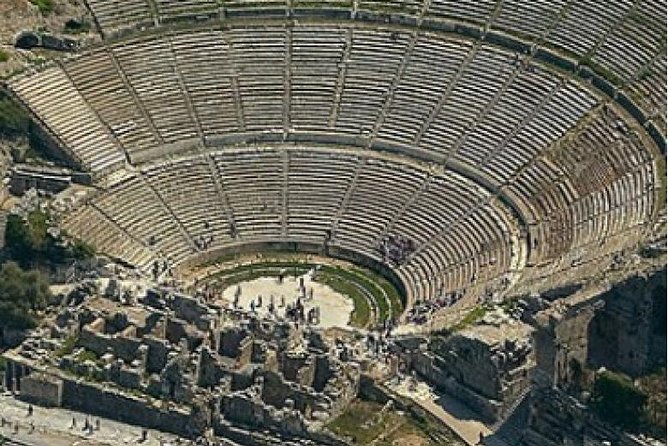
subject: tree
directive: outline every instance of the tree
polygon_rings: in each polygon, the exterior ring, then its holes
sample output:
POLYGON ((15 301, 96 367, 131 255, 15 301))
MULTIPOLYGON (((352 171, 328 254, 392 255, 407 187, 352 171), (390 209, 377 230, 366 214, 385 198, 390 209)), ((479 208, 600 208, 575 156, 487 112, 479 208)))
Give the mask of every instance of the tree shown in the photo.
POLYGON ((0 270, 0 329, 8 328, 17 329, 33 328, 36 324, 36 316, 38 312, 46 307, 50 293, 48 279, 37 270, 23 271, 16 262, 6 262, 0 270))
POLYGON ((608 371, 604 371, 597 376, 594 385, 594 389, 592 402, 592 406, 601 418, 607 421, 633 431, 637 431, 644 422, 644 408, 647 401, 647 396, 639 389, 635 387, 632 381, 628 377, 608 371))
POLYGON ((24 266, 32 260, 41 257, 45 255, 48 248, 47 215, 39 211, 31 211, 25 220, 19 215, 10 214, 7 218, 5 234, 5 243, 13 258, 20 262, 24 266))
POLYGON ((33 210, 24 218, 18 215, 10 214, 7 219, 5 233, 5 244, 13 260, 17 261, 22 267, 28 267, 37 264, 47 264, 64 263, 70 260, 84 260, 95 256, 95 251, 91 246, 81 241, 76 241, 69 246, 59 237, 55 237, 49 234, 49 215, 39 210, 33 210))
POLYGON ((29 132, 30 124, 30 120, 27 113, 3 92, 0 90, 0 136, 14 137, 27 136, 29 132))

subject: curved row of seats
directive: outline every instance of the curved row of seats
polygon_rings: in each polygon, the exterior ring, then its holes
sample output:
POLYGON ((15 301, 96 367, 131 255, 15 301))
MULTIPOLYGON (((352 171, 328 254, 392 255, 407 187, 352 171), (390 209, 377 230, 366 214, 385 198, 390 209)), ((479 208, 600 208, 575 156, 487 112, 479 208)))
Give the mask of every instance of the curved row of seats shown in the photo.
MULTIPOLYGON (((617 251, 638 242, 657 207, 655 155, 644 141, 644 131, 585 84, 532 61, 532 54, 519 55, 500 48, 417 29, 363 26, 353 22, 306 24, 262 21, 218 28, 211 26, 129 38, 97 48, 33 75, 17 77, 9 85, 81 164, 102 176, 124 165, 137 171, 91 201, 87 218, 98 219, 102 234, 87 233, 75 217, 68 229, 140 265, 150 255, 179 262, 197 252, 241 242, 276 240, 296 240, 332 243, 383 261, 377 246, 388 235, 408 236, 418 247, 407 264, 396 268, 413 298, 434 297, 445 291, 462 290, 477 281, 493 280, 524 265, 518 254, 517 220, 524 222, 529 246, 525 282, 588 273, 587 267, 568 272, 569 265, 605 262, 617 251), (239 150, 236 142, 265 139, 275 146, 287 138, 359 146, 358 152, 343 149, 324 156, 317 150, 239 150), (387 148, 434 161, 467 175, 441 172, 360 149, 387 148), (115 248, 107 241, 120 231, 127 234, 127 244, 115 248), (209 146, 212 153, 203 156, 169 155, 209 146), (504 200, 511 200, 517 216, 509 218, 504 200)), ((616 41, 628 42, 649 2, 619 2, 604 19, 596 21, 591 2, 535 3, 535 10, 553 17, 546 26, 528 23, 526 32, 549 43, 555 30, 577 36, 574 12, 593 27, 585 37, 558 43, 573 52, 587 51, 589 59, 609 67, 618 62, 616 41)), ((357 7, 486 23, 509 22, 526 7, 525 2, 461 2, 433 0, 429 3, 357 1, 357 7)), ((617 74, 629 82, 623 88, 645 112, 656 107, 655 121, 665 120, 665 99, 656 67, 666 63, 645 45, 617 74)), ((228 2, 227 8, 272 8, 272 2, 228 2)), ((166 0, 155 4, 160 8, 176 5, 166 0)), ((638 29, 638 40, 648 36, 638 29)))
POLYGON ((433 172, 430 167, 368 152, 345 150, 256 148, 251 150, 219 151, 171 159, 145 166, 88 200, 88 204, 68 218, 64 226, 69 233, 94 244, 108 254, 145 267, 154 259, 170 259, 173 265, 199 252, 223 248, 232 244, 282 240, 318 243, 350 249, 380 261, 384 261, 380 248, 382 239, 388 235, 408 237, 417 248, 405 265, 395 265, 402 275, 414 278, 406 283, 413 298, 434 297, 437 293, 463 289, 481 269, 487 268, 486 277, 497 277, 507 273, 511 265, 509 243, 517 222, 509 222, 489 194, 474 183, 452 172, 433 172), (414 285, 428 282, 429 286, 419 289, 414 285), (115 238, 125 243, 106 243, 115 238))
MULTIPOLYGON (((500 2, 491 0, 477 1, 432 0, 428 2, 416 0, 406 1, 387 0, 373 1, 328 0, 316 3, 323 14, 328 10, 348 11, 344 16, 352 17, 353 11, 398 14, 432 20, 452 20, 491 28, 534 41, 550 48, 556 48, 583 58, 589 58, 614 74, 621 81, 628 81, 657 54, 664 52, 666 35, 665 16, 666 4, 664 0, 620 1, 604 5, 595 0, 573 2, 568 0, 548 1, 504 0, 500 2)), ((314 8, 315 2, 292 0, 228 0, 218 6, 215 0, 158 0, 154 11, 146 0, 132 0, 121 5, 105 0, 89 0, 88 4, 105 34, 112 35, 119 29, 136 29, 176 20, 190 19, 195 21, 227 15, 231 17, 242 16, 252 18, 287 16, 290 8, 314 8)))
POLYGON ((117 166, 125 161, 124 154, 103 122, 77 89, 64 71, 58 67, 51 67, 42 72, 39 76, 26 77, 12 87, 15 92, 69 152, 74 159, 93 171, 101 171, 117 166))
MULTIPOLYGON (((538 266, 532 276, 550 277, 557 265, 587 263, 610 256, 624 248, 631 248, 646 236, 653 210, 657 205, 656 200, 659 184, 651 156, 642 149, 635 130, 626 128, 623 120, 610 108, 601 108, 592 115, 589 125, 554 149, 546 153, 543 159, 527 168, 525 174, 512 187, 513 195, 522 196, 531 212, 530 232, 531 256, 527 262, 538 266)), ((589 273, 587 268, 577 268, 568 275, 585 277, 589 273)))
MULTIPOLYGON (((428 33, 397 33, 388 29, 307 26, 291 28, 275 27, 232 28, 228 30, 188 32, 167 37, 152 37, 101 48, 64 63, 61 74, 56 66, 41 75, 19 78, 9 84, 28 105, 36 99, 24 93, 27 86, 37 82, 46 89, 66 89, 95 118, 76 127, 81 133, 102 132, 116 146, 67 144, 93 170, 109 167, 103 160, 126 152, 131 160, 146 150, 166 145, 208 143, 236 134, 317 132, 359 138, 369 144, 391 144, 417 148, 437 160, 450 158, 484 171, 502 184, 516 168, 572 126, 599 101, 584 88, 501 49, 441 37, 428 33), (511 165, 507 163, 507 152, 513 153, 511 165), (73 83, 77 90, 63 84, 63 80, 73 83)), ((38 98, 52 107, 37 110, 55 134, 62 130, 59 104, 49 102, 50 94, 38 98)))
POLYGON ((306 8, 325 17, 344 19, 356 16, 356 12, 388 13, 405 15, 432 20, 454 20, 502 31, 552 50, 562 51, 595 69, 612 83, 621 85, 654 123, 659 132, 664 133, 666 110, 663 88, 666 38, 664 16, 665 0, 632 1, 618 2, 604 9, 595 1, 579 2, 561 1, 557 2, 508 0, 497 2, 412 1, 408 2, 331 0, 315 4, 311 2, 274 0, 250 1, 240 0, 223 2, 218 6, 214 0, 160 0, 157 4, 141 0, 123 6, 91 0, 90 5, 94 15, 101 17, 102 28, 112 34, 114 29, 123 28, 135 29, 176 20, 189 19, 215 27, 216 22, 202 22, 203 19, 218 17, 243 18, 257 20, 282 18, 290 15, 290 9, 306 8), (345 14, 331 14, 334 10, 345 14))
POLYGON ((665 86, 668 82, 666 74, 668 72, 666 52, 664 52, 657 57, 641 71, 636 82, 627 86, 624 90, 634 102, 655 124, 660 131, 665 131, 666 127, 666 106, 667 108, 665 86))

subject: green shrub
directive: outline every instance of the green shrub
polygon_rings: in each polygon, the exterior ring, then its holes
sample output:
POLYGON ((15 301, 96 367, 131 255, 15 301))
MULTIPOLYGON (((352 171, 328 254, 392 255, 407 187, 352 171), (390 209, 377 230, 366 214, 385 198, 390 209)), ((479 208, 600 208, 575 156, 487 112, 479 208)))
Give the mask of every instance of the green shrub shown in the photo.
POLYGON ((76 361, 80 363, 84 363, 88 361, 95 362, 97 362, 99 359, 98 355, 94 352, 90 350, 84 349, 82 349, 76 356, 76 361))
POLYGON ((94 257, 96 252, 94 247, 81 240, 76 240, 72 245, 70 249, 71 257, 78 260, 85 260, 94 257))
POLYGON ((647 424, 645 431, 655 438, 666 438, 667 405, 666 404, 667 399, 666 380, 666 368, 662 366, 659 370, 642 377, 637 380, 638 388, 649 398, 645 407, 645 420, 647 424))
POLYGON ((84 20, 70 19, 65 23, 64 30, 67 33, 74 34, 85 33, 89 31, 91 27, 90 23, 84 20))
POLYGON ((0 63, 8 61, 10 56, 6 51, 2 50, 0 50, 0 63))

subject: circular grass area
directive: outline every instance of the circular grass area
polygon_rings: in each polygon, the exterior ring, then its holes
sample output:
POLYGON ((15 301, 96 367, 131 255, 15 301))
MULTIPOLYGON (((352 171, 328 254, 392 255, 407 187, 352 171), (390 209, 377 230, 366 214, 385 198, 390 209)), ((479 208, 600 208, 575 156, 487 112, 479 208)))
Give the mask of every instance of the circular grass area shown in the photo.
POLYGON ((309 260, 266 260, 223 268, 201 280, 199 284, 206 283, 219 289, 226 289, 232 286, 264 277, 278 278, 281 274, 285 277, 297 277, 315 269, 313 280, 329 287, 334 291, 352 300, 354 309, 350 316, 350 327, 369 329, 382 325, 384 321, 398 319, 403 311, 403 305, 401 297, 396 288, 386 279, 373 271, 355 265, 338 262, 331 264, 309 260))

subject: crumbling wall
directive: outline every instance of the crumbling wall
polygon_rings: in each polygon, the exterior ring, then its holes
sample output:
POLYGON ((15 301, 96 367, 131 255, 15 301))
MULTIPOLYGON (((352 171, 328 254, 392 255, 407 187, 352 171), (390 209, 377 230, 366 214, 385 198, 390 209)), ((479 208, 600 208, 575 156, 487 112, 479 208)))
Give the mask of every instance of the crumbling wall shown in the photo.
POLYGON ((600 300, 594 298, 569 307, 555 308, 550 308, 538 314, 536 318, 537 324, 534 334, 534 350, 536 354, 536 377, 545 385, 567 385, 577 379, 577 375, 583 368, 587 361, 588 341, 588 329, 590 322, 601 305, 600 300))
POLYGON ((47 375, 38 373, 34 373, 24 377, 21 381, 21 391, 20 396, 23 400, 37 404, 50 407, 61 407, 63 399, 63 383, 61 379, 47 375))
POLYGON ((537 330, 534 334, 534 349, 536 353, 538 376, 545 385, 566 386, 577 383, 581 373, 585 368, 595 369, 604 366, 609 369, 623 372, 633 377, 666 364, 666 268, 645 276, 637 276, 624 281, 604 292, 583 290, 581 294, 564 300, 537 314, 535 318, 537 330))
POLYGON ((442 344, 443 349, 437 353, 441 359, 440 364, 445 371, 457 381, 488 398, 498 399, 501 388, 498 365, 492 364, 489 347, 473 338, 464 337, 455 334, 442 344))
POLYGON ((167 341, 148 336, 143 339, 143 341, 148 347, 148 352, 146 356, 146 372, 151 373, 158 373, 166 366, 168 357, 169 349, 167 341))
POLYGON ((666 364, 666 268, 647 276, 637 276, 619 284, 600 296, 604 303, 604 307, 594 315, 588 330, 589 343, 587 353, 587 360, 592 368, 603 366, 609 369, 622 372, 634 377, 666 364))
POLYGON ((119 335, 108 335, 97 333, 84 327, 76 344, 96 353, 99 357, 110 351, 116 356, 129 363, 136 358, 138 350, 141 344, 141 340, 134 339, 119 335))
POLYGON ((272 372, 265 372, 263 375, 264 379, 261 396, 263 401, 277 408, 281 408, 285 406, 287 400, 291 400, 294 404, 295 409, 303 413, 313 407, 317 401, 318 394, 308 392, 306 388, 302 389, 300 385, 286 381, 279 375, 272 372))
POLYGON ((63 387, 62 402, 64 407, 90 414, 109 418, 154 429, 189 437, 195 434, 192 430, 193 425, 190 419, 190 414, 176 409, 162 410, 156 408, 142 400, 130 397, 109 389, 103 389, 91 383, 63 379, 63 387))
POLYGON ((281 364, 282 368, 282 372, 285 379, 306 386, 311 386, 314 380, 316 364, 312 356, 307 354, 301 355, 297 355, 289 353, 284 353, 281 364))
POLYGON ((555 388, 537 388, 531 395, 531 410, 527 427, 523 434, 522 445, 527 446, 553 446, 574 445, 602 446, 612 444, 618 446, 639 446, 644 444, 602 422, 583 405, 562 391, 555 388))

